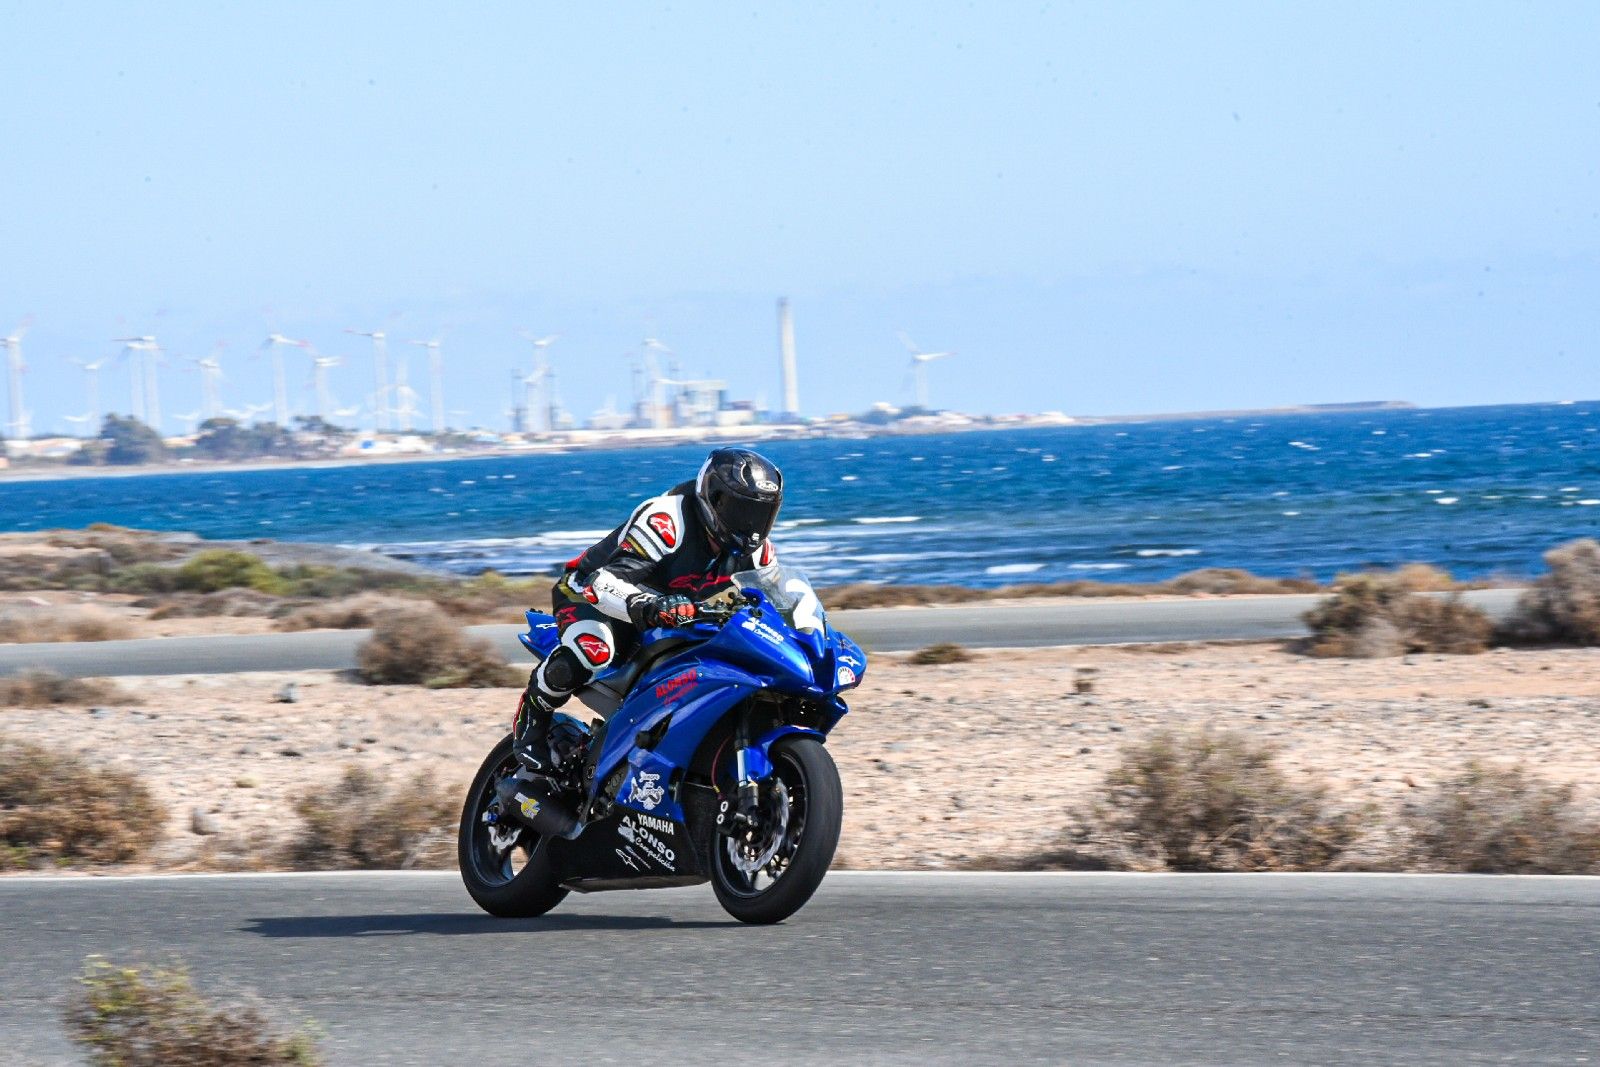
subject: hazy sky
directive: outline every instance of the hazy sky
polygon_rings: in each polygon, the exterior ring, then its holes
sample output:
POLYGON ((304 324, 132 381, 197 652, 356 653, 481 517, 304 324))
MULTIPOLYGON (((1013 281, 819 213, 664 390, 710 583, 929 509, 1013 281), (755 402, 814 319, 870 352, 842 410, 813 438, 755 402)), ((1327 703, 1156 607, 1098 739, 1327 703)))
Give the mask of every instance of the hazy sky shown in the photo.
MULTIPOLYGON (((477 424, 504 425, 511 367, 528 358, 517 329, 562 333, 553 351, 567 405, 579 414, 632 393, 625 354, 648 330, 681 352, 685 371, 726 376, 740 394, 778 399, 774 298, 794 299, 806 411, 817 414, 905 398, 899 330, 959 355, 931 369, 935 403, 984 411, 1128 412, 1377 398, 1453 403, 1600 397, 1600 4, 1303 5, 812 3, 547 6, 543 4, 0 4, 0 333, 29 314, 27 389, 39 428, 83 407, 81 378, 63 357, 110 355, 119 332, 154 332, 175 355, 200 355, 225 339, 229 405, 269 399, 266 363, 248 358, 271 327, 347 357, 334 389, 347 405, 371 391, 367 348, 341 328, 387 324, 396 337, 443 335, 452 368, 447 403, 477 424)), ((168 369, 166 411, 198 408, 199 379, 168 369)), ((106 399, 127 408, 125 372, 105 382, 106 399)), ((292 378, 303 405, 304 362, 292 378)))

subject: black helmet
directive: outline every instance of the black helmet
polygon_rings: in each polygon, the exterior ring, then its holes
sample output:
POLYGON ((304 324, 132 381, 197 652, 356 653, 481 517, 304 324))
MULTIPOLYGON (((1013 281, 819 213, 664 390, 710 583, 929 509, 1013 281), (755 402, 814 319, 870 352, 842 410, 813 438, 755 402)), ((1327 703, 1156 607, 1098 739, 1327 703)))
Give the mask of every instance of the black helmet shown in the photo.
POLYGON ((741 448, 719 448, 712 451, 702 467, 696 481, 696 498, 701 516, 711 535, 721 544, 748 554, 759 548, 769 536, 782 503, 782 477, 776 465, 754 451, 741 448))

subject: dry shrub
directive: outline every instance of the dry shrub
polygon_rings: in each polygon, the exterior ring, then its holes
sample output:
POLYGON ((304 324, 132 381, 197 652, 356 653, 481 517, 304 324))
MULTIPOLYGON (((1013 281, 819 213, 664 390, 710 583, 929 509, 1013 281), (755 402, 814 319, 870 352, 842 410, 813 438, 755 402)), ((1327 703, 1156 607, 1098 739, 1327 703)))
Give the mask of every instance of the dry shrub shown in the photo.
POLYGON ((372 627, 381 617, 389 613, 415 607, 418 602, 397 597, 373 593, 365 593, 323 604, 310 604, 295 609, 275 622, 275 628, 281 631, 298 631, 320 629, 359 629, 372 627))
POLYGON ((531 605, 549 600, 551 580, 546 578, 511 579, 492 571, 487 571, 454 585, 442 585, 428 592, 429 597, 451 616, 469 622, 504 621, 507 616, 517 616, 531 605))
POLYGON ((0 643, 27 643, 116 640, 132 636, 132 627, 125 621, 99 609, 66 605, 40 606, 10 606, 0 611, 0 643))
POLYGON ((1600 822, 1583 819, 1574 807, 1572 787, 1551 785, 1519 767, 1501 768, 1473 762, 1460 775, 1441 784, 1433 796, 1403 812, 1403 827, 1408 833, 1411 865, 1446 871, 1481 873, 1561 874, 1600 873, 1600 822))
POLYGON ((454 835, 460 802, 424 773, 394 788, 366 769, 350 767, 338 782, 307 792, 296 800, 293 808, 304 822, 298 836, 288 845, 288 864, 299 869, 382 869, 449 866, 454 856, 454 835))
POLYGON ((141 968, 117 966, 91 955, 79 980, 79 989, 65 1010, 65 1022, 73 1040, 89 1049, 90 1062, 101 1067, 230 1067, 247 1064, 269 1067, 311 1067, 323 1062, 310 1032, 284 1032, 270 1024, 260 1009, 249 1003, 219 1005, 198 994, 185 970, 178 966, 141 968))
POLYGON ((1259 576, 1244 570, 1231 568, 1204 568, 1186 573, 1168 581, 1158 584, 1157 592, 1191 595, 1199 593, 1219 595, 1306 593, 1318 591, 1322 586, 1310 578, 1275 578, 1259 576))
POLYGON ((1203 871, 1317 870, 1332 867, 1359 836, 1360 813, 1332 811, 1323 786, 1291 782, 1277 766, 1275 749, 1236 733, 1203 731, 1186 733, 1160 732, 1145 742, 1124 747, 1120 763, 1107 775, 1102 799, 1081 817, 1071 854, 1097 854, 1112 866, 1203 871))
POLYGON ((918 665, 938 665, 964 663, 973 660, 971 653, 964 647, 953 643, 940 643, 917 650, 909 658, 909 662, 918 665))
POLYGON ((1430 564, 1420 563, 1409 563, 1394 569, 1390 574, 1394 582, 1403 589, 1410 592, 1449 592, 1458 589, 1460 585, 1448 571, 1430 564))
POLYGON ((99 679, 66 678, 47 670, 25 670, 14 676, 0 677, 0 707, 21 707, 32 708, 59 705, 80 705, 103 704, 129 705, 139 703, 139 699, 110 681, 99 679))
POLYGON ((246 588, 228 588, 209 593, 172 593, 136 601, 135 606, 152 608, 148 617, 153 620, 173 618, 220 617, 270 617, 284 610, 286 602, 278 596, 246 588))
POLYGON ((1388 573, 1375 572, 1340 576, 1331 595, 1302 616, 1312 633, 1307 649, 1312 655, 1328 657, 1377 658, 1415 652, 1469 654, 1484 651, 1493 633, 1493 625, 1483 612, 1460 599, 1459 595, 1425 596, 1410 590, 1407 579, 1388 573))
POLYGON ((1519 643, 1555 643, 1587 646, 1600 645, 1600 543, 1593 539, 1579 539, 1551 549, 1543 557, 1550 571, 1541 577, 1520 597, 1514 614, 1503 627, 1500 636, 1505 641, 1519 643))
POLYGON ((521 687, 526 674, 508 666, 487 641, 467 635, 460 626, 431 604, 416 604, 384 613, 374 621, 371 637, 358 650, 358 674, 370 684, 419 684, 434 688, 521 687))
POLYGON ((167 814, 142 781, 130 774, 88 762, 76 756, 0 734, 0 869, 52 863, 108 864, 135 861, 161 838, 167 814))

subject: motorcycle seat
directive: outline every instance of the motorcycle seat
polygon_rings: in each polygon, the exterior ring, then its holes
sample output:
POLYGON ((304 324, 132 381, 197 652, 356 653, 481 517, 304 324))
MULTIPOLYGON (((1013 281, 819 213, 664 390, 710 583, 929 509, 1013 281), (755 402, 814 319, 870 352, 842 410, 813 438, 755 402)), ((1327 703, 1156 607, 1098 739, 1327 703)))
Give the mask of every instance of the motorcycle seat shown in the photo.
POLYGON ((618 667, 597 677, 578 693, 579 698, 587 705, 600 714, 607 715, 618 706, 631 690, 639 678, 658 662, 699 642, 687 637, 673 636, 656 641, 638 652, 618 667))

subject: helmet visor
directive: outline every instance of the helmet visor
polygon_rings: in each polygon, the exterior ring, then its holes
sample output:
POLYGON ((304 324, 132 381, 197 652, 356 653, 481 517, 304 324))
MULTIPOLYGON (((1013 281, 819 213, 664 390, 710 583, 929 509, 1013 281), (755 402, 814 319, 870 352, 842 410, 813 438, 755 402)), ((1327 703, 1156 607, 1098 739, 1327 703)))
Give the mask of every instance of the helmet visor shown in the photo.
POLYGON ((781 499, 766 500, 742 497, 732 493, 724 492, 716 495, 713 505, 722 533, 735 547, 748 552, 765 542, 769 537, 781 505, 781 499))

